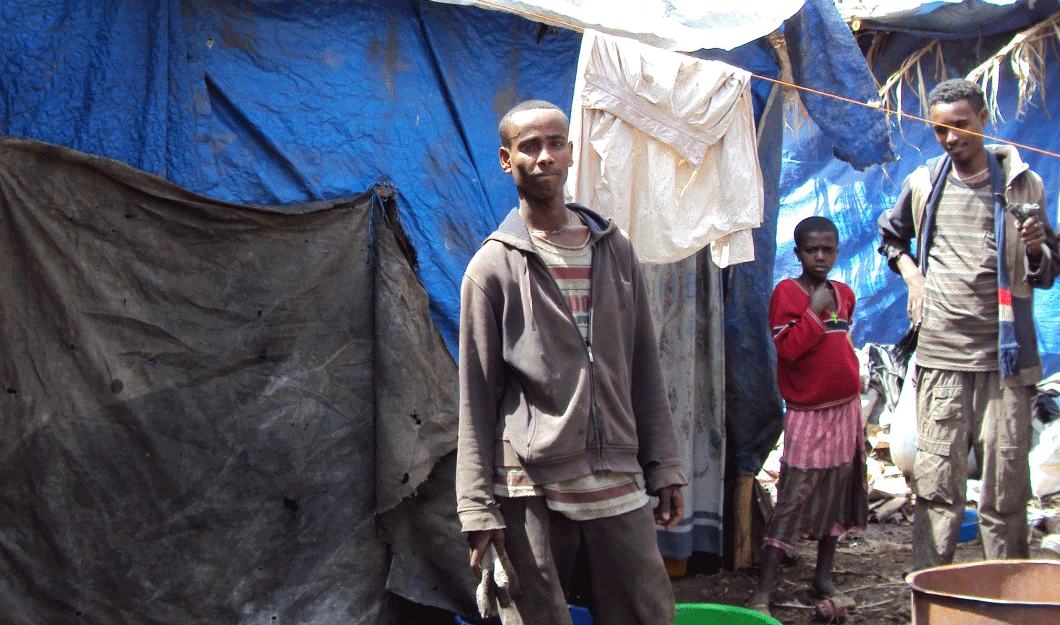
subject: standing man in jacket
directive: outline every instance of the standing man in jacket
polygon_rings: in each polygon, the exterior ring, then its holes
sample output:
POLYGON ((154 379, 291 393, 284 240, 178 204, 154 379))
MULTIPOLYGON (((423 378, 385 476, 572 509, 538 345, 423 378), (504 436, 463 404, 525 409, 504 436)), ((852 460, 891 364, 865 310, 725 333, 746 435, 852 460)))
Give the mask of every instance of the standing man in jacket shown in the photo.
POLYGON ((1049 288, 1060 270, 1057 239, 1049 223, 1041 178, 1024 164, 1013 146, 984 144, 982 133, 988 117, 982 90, 969 80, 955 79, 940 83, 929 95, 930 117, 944 156, 930 160, 907 177, 895 206, 880 217, 878 226, 883 238, 880 251, 907 284, 909 320, 919 328, 916 377, 918 434, 912 485, 916 497, 913 541, 915 570, 952 562, 964 510, 969 449, 973 450, 982 472, 982 488, 977 515, 986 559, 1025 558, 1029 555, 1026 505, 1030 497, 1028 458, 1034 385, 1042 375, 1033 316, 1033 288, 1049 288), (910 239, 916 239, 918 259, 911 254, 910 239))
POLYGON ((471 260, 463 278, 459 352, 460 403, 456 486, 458 515, 471 547, 471 565, 478 574, 488 548, 506 553, 518 578, 519 594, 499 611, 504 625, 571 623, 565 595, 578 552, 583 552, 590 568, 590 610, 597 625, 654 625, 673 622, 674 606, 672 588, 656 543, 655 523, 673 529, 683 514, 681 457, 658 356, 654 330, 638 260, 626 235, 613 222, 579 205, 564 203, 564 184, 573 161, 566 114, 549 102, 528 100, 509 111, 499 124, 501 167, 515 182, 520 202, 471 260), (660 497, 654 515, 647 495, 660 497))

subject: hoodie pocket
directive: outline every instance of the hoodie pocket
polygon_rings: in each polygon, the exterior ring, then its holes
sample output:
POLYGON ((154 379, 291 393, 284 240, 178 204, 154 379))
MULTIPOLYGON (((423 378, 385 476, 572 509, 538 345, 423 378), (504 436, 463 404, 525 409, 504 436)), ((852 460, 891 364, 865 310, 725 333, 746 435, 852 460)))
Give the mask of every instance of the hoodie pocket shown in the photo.
POLYGON ((574 401, 562 412, 552 412, 539 409, 523 400, 515 412, 506 418, 504 435, 521 459, 529 463, 542 464, 561 461, 585 452, 588 433, 588 411, 578 407, 574 401))

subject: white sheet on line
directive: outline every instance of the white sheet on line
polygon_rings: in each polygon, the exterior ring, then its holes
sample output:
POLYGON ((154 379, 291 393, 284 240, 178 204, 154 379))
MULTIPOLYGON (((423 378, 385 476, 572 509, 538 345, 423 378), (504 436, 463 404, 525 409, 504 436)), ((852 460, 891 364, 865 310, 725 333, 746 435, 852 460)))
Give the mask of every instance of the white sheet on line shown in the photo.
POLYGON ((721 267, 754 259, 751 230, 762 222, 764 202, 761 171, 759 167, 748 72, 718 61, 708 61, 656 48, 631 40, 586 30, 582 42, 572 107, 570 138, 575 145, 575 165, 567 183, 570 197, 612 218, 628 232, 642 261, 654 263, 676 262, 711 244, 713 260, 721 267))

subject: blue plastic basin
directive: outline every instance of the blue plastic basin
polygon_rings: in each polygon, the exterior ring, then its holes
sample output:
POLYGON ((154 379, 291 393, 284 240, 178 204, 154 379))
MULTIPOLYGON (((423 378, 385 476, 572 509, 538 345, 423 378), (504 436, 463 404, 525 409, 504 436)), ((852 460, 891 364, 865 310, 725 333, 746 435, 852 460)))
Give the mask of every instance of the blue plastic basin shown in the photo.
POLYGON ((959 542, 967 542, 975 539, 978 535, 977 510, 968 508, 964 511, 964 516, 957 540, 959 542))
MULTIPOLYGON (((570 612, 572 625, 592 625, 592 619, 590 613, 586 608, 577 606, 570 606, 570 612)), ((464 617, 457 615, 455 621, 457 625, 501 625, 500 617, 494 617, 487 619, 464 617)))

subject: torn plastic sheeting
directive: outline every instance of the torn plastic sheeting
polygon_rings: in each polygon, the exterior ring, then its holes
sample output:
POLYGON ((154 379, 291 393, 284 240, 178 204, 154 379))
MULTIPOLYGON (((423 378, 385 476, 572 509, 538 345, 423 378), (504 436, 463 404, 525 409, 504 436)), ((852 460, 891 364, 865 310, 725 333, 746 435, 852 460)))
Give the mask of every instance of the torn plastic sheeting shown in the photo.
MULTIPOLYGON (((839 15, 833 0, 808 0, 800 11, 785 23, 785 33, 795 82, 799 85, 866 104, 879 99, 876 84, 863 55, 846 24, 839 15)), ((800 97, 810 115, 832 145, 833 154, 859 171, 872 165, 894 161, 884 112, 800 89, 800 97)))
MULTIPOLYGON (((389 566, 386 546, 376 533, 377 502, 396 501, 424 480, 438 458, 452 449, 454 439, 437 436, 455 425, 455 405, 423 410, 451 390, 426 388, 428 375, 395 376, 407 405, 419 411, 420 425, 375 393, 380 372, 416 368, 443 376, 454 367, 426 313, 426 295, 395 253, 374 192, 356 198, 279 208, 232 205, 202 197, 117 162, 10 137, 0 142, 0 253, 9 267, 0 278, 5 300, 0 326, 0 369, 4 386, 0 467, 0 559, 11 574, 0 579, 0 621, 14 625, 64 622, 151 625, 203 622, 373 623, 389 566), (377 458, 392 458, 406 481, 376 470, 377 458), (417 307, 421 314, 374 315, 373 302, 380 310, 417 307), (421 434, 435 443, 409 450, 421 434), (379 350, 377 332, 395 344, 379 350), (377 419, 394 426, 379 436, 377 419)), ((444 540, 460 540, 454 523, 427 525, 444 540)), ((461 594, 458 585, 435 592, 461 594)))
POLYGON ((983 37, 1025 28, 1060 10, 1060 3, 1056 0, 948 0, 944 2, 926 2, 910 9, 902 10, 897 7, 889 12, 884 8, 877 9, 873 14, 860 19, 861 29, 872 29, 909 34, 922 38, 959 39, 983 37))

